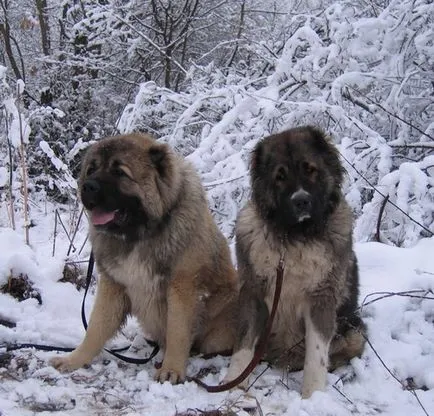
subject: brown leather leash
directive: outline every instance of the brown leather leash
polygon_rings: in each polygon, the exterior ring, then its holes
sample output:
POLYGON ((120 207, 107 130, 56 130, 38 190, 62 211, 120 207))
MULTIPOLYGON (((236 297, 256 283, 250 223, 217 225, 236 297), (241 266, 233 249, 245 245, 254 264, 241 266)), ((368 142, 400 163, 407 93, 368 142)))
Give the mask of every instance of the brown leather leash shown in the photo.
POLYGON ((238 377, 226 383, 215 386, 211 386, 203 382, 196 377, 187 377, 187 381, 193 381, 203 388, 208 392, 213 393, 221 392, 229 390, 235 387, 246 379, 251 373, 260 361, 265 352, 266 346, 270 335, 278 304, 280 297, 283 282, 284 270, 284 259, 282 254, 276 272, 276 281, 275 290, 271 312, 268 318, 266 326, 261 336, 253 357, 251 361, 238 377))

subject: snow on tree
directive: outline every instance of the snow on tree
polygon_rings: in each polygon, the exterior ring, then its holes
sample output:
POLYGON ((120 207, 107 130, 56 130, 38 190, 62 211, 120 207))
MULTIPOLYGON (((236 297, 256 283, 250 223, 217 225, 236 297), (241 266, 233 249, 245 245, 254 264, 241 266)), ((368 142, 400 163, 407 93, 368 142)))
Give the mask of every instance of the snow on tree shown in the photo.
MULTIPOLYGON (((299 14, 292 17, 285 29, 289 35, 279 55, 270 61, 264 76, 258 78, 232 71, 226 74, 212 64, 191 69, 189 73, 189 88, 179 93, 147 82, 141 86, 135 102, 127 106, 118 127, 123 132, 139 129, 154 133, 175 147, 192 161, 201 172, 214 212, 226 234, 230 236, 238 208, 248 196, 249 188, 247 172, 250 152, 258 139, 288 127, 310 124, 318 125, 330 133, 341 151, 343 162, 348 174, 344 190, 358 218, 355 237, 359 240, 372 239, 375 234, 381 206, 386 197, 422 225, 417 225, 391 204, 387 204, 381 221, 380 240, 400 245, 411 245, 421 237, 430 235, 434 231, 433 220, 432 160, 433 142, 433 87, 426 74, 432 74, 433 39, 433 8, 426 2, 399 1, 371 9, 348 2, 331 3, 320 15, 299 14)), ((249 68, 250 74, 257 74, 257 67, 249 68)))
POLYGON ((357 240, 379 239, 384 242, 408 246, 433 232, 432 156, 434 151, 433 84, 433 30, 434 6, 427 0, 402 0, 361 2, 322 0, 299 2, 291 0, 245 0, 213 2, 209 0, 97 2, 68 0, 50 8, 30 1, 25 20, 34 24, 19 25, 20 15, 17 1, 10 1, 0 12, 4 21, 9 23, 6 41, 17 40, 17 45, 7 50, 6 57, 14 75, 24 73, 27 79, 23 111, 30 126, 29 147, 31 186, 60 202, 70 200, 81 151, 93 141, 114 132, 145 131, 167 142, 192 161, 201 173, 215 217, 227 236, 231 236, 237 212, 248 196, 250 188, 248 177, 250 151, 260 138, 288 127, 312 124, 319 126, 332 136, 340 151, 347 174, 344 191, 358 219, 355 234, 357 240), (34 66, 25 47, 27 40, 42 54, 34 66), (30 39, 31 30, 39 35, 30 39))

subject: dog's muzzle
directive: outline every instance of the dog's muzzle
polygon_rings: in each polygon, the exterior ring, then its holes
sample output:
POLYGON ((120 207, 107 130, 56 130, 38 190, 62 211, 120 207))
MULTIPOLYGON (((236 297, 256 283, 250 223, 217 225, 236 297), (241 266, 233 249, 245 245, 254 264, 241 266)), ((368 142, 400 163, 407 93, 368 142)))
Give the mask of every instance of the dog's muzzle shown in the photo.
POLYGON ((91 209, 98 205, 99 203, 101 188, 99 182, 93 179, 87 179, 83 184, 81 192, 81 197, 82 201, 86 208, 91 209))
POLYGON ((312 197, 310 193, 301 188, 294 193, 290 198, 290 200, 293 210, 295 216, 298 222, 301 222, 311 217, 312 201, 312 197))
POLYGON ((114 222, 119 223, 125 222, 126 217, 126 213, 120 213, 118 209, 113 209, 106 207, 105 200, 103 196, 103 190, 100 182, 94 179, 88 179, 82 184, 81 197, 84 206, 89 211, 91 223, 95 226, 105 226, 114 222))

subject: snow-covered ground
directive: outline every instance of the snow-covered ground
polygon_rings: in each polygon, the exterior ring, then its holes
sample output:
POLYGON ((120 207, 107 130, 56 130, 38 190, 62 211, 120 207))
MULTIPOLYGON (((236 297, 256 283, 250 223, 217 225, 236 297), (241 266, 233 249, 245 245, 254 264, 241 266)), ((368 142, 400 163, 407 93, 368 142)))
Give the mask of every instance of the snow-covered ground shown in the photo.
MULTIPOLYGON (((430 291, 434 286, 434 237, 420 241, 414 248, 398 248, 370 242, 356 245, 360 266, 361 282, 360 303, 364 301, 363 314, 369 329, 369 340, 393 376, 385 368, 373 350, 368 344, 361 359, 354 359, 349 366, 329 375, 327 392, 316 392, 310 400, 300 400, 301 373, 287 373, 278 369, 266 369, 247 393, 237 389, 230 392, 210 394, 191 382, 180 385, 160 384, 153 381, 154 363, 142 366, 124 363, 103 352, 89 368, 78 370, 70 374, 62 374, 48 365, 48 359, 56 353, 27 349, 11 354, 0 348, 0 416, 23 416, 35 414, 66 415, 155 415, 168 416, 194 414, 218 409, 224 414, 242 414, 307 416, 320 415, 340 416, 356 414, 365 415, 415 416, 434 413, 434 296, 430 291), (375 292, 405 292, 415 290, 412 297, 395 295, 366 304, 384 295, 369 295, 375 292)), ((27 274, 42 294, 42 306, 34 298, 19 302, 8 295, 0 294, 0 318, 16 322, 15 329, 0 325, 0 344, 22 342, 68 346, 76 346, 84 335, 79 312, 82 295, 72 284, 57 282, 61 277, 68 244, 65 234, 59 231, 56 247, 56 255, 52 258, 54 212, 38 218, 36 227, 31 228, 31 247, 25 246, 23 232, 0 227, 0 287, 5 283, 10 272, 27 274)), ((210 384, 216 384, 225 376, 229 358, 217 357, 206 360, 196 357, 189 360, 188 375, 194 375, 200 370, 209 374, 203 379, 210 384)), ((142 336, 132 319, 112 345, 121 346, 133 341, 136 348, 142 344, 142 336)), ((83 224, 76 240, 77 248, 83 243, 86 228, 83 224)), ((255 370, 252 380, 267 368, 263 363, 255 370)), ((87 246, 79 258, 87 259, 87 246)), ((88 313, 93 300, 90 295, 87 304, 88 313)))

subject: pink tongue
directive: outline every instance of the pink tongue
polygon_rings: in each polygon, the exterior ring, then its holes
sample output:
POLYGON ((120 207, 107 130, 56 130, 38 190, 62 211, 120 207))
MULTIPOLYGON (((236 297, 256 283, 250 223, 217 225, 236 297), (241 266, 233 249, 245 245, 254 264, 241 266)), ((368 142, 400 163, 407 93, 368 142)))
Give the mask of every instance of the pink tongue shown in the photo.
POLYGON ((115 211, 107 212, 101 210, 97 208, 96 208, 91 211, 91 220, 94 225, 103 225, 108 223, 114 219, 115 215, 115 211))

